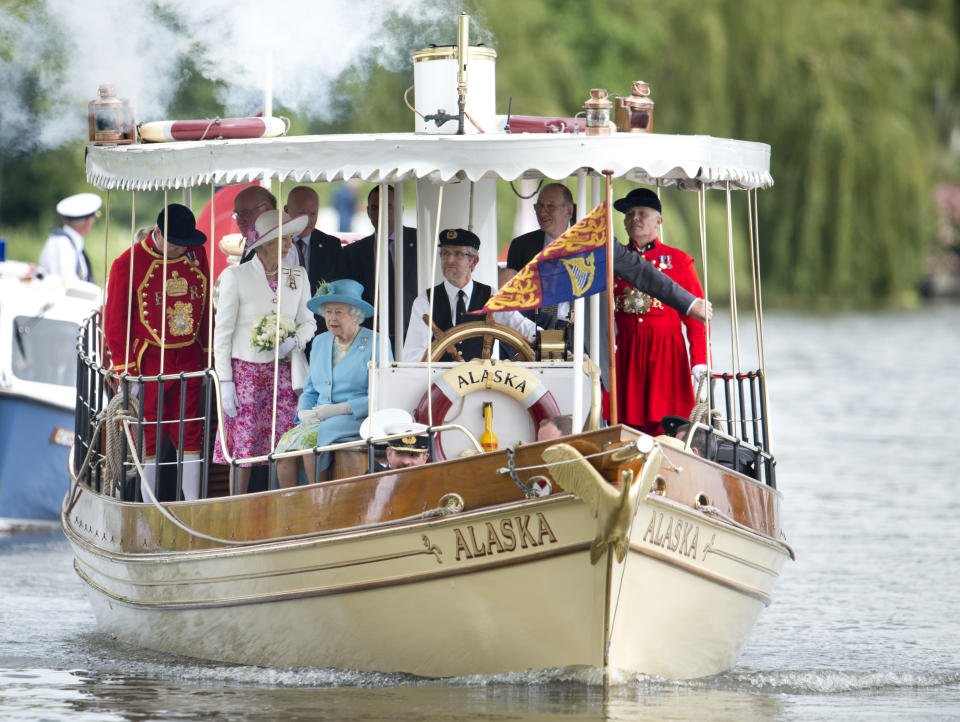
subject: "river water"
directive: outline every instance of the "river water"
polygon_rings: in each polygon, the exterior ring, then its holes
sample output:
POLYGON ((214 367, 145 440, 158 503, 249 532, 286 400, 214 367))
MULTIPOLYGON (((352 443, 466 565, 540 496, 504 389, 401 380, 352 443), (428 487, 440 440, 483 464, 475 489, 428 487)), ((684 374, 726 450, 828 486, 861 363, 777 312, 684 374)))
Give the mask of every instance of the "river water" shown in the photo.
MULTIPOLYGON (((772 445, 778 457, 778 484, 784 495, 785 527, 799 560, 786 565, 771 606, 763 613, 735 670, 703 681, 675 682, 629 675, 605 690, 596 670, 570 670, 436 681, 320 669, 269 669, 200 663, 132 648, 99 633, 79 582, 72 571, 70 549, 59 532, 0 536, 0 718, 24 720, 487 720, 567 720, 707 719, 714 720, 960 720, 960 527, 954 502, 958 489, 958 439, 949 422, 957 408, 960 364, 960 306, 942 306, 910 312, 816 317, 776 314, 766 317, 766 352, 771 395, 772 445)), ((717 359, 725 358, 722 320, 714 328, 717 359)))

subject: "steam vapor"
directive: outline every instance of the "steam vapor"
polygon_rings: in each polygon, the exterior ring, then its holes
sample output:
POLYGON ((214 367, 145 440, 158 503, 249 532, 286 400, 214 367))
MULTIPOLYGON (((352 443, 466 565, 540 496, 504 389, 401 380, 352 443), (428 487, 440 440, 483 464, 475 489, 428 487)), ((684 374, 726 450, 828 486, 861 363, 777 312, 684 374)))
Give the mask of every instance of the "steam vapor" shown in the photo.
POLYGON ((167 108, 180 83, 181 61, 188 56, 203 75, 224 85, 219 99, 227 116, 249 115, 261 109, 268 57, 272 59, 273 101, 307 118, 330 118, 335 112, 330 95, 332 84, 345 71, 377 64, 394 70, 408 65, 412 51, 429 43, 454 43, 456 8, 451 0, 281 0, 268 3, 251 0, 158 0, 148 3, 125 0, 42 0, 31 3, 0 3, 0 143, 5 148, 56 147, 68 141, 87 138, 86 106, 102 83, 114 83, 118 96, 131 100, 137 121, 167 119, 167 108))

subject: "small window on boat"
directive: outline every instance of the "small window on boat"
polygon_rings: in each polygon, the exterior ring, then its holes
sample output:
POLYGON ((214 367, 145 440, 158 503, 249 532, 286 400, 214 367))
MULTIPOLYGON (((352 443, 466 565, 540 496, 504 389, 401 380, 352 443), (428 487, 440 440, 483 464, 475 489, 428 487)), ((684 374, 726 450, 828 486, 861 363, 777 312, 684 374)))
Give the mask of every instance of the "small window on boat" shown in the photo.
POLYGON ((73 322, 26 316, 17 316, 14 320, 13 329, 11 366, 13 373, 21 380, 73 387, 75 383, 76 371, 76 360, 75 349, 79 326, 73 322))

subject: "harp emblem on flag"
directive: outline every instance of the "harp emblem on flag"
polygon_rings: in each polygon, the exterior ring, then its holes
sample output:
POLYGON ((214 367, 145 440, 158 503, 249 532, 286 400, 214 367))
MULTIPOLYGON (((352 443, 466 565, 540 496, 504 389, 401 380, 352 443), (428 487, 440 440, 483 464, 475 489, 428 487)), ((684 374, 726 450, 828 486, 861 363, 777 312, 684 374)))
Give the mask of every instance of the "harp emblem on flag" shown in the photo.
POLYGON ((592 285, 596 269, 595 264, 594 253, 582 257, 564 258, 560 259, 569 275, 574 296, 579 297, 583 295, 592 285))

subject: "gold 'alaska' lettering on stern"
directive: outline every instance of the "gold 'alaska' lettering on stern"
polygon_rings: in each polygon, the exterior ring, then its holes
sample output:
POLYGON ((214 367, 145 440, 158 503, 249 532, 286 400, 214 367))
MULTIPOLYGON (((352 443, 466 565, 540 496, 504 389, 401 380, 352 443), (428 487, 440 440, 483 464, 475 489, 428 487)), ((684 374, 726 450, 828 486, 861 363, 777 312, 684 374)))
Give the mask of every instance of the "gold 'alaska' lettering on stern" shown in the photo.
POLYGON ((533 517, 529 514, 502 519, 498 523, 486 522, 481 526, 467 525, 463 527, 454 527, 455 560, 480 558, 490 555, 514 552, 518 549, 535 548, 557 543, 558 539, 543 513, 538 511, 533 517))
POLYGON ((658 511, 653 511, 648 527, 643 536, 643 541, 689 558, 696 558, 699 541, 699 529, 697 525, 658 511))

